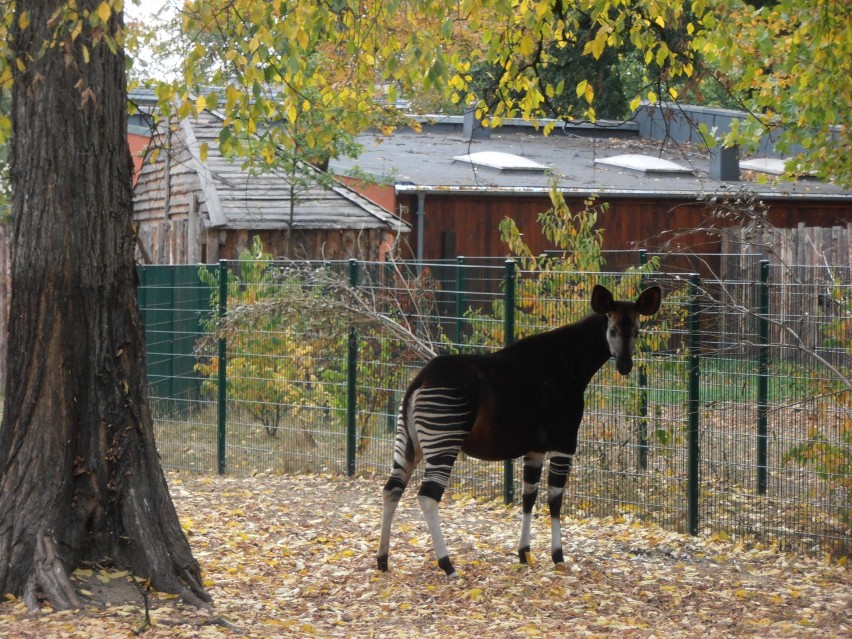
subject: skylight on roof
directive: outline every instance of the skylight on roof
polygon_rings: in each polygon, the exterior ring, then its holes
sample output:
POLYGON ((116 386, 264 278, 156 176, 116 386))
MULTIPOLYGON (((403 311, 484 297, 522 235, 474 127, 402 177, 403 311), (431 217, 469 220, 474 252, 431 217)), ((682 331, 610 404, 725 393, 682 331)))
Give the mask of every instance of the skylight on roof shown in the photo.
POLYGON ((749 160, 743 160, 739 163, 741 169, 751 170, 776 175, 782 175, 785 170, 785 160, 780 159, 763 157, 749 160))
POLYGON ((517 171, 521 171, 542 172, 548 170, 548 167, 527 158, 510 153, 495 151, 482 151, 466 155, 456 156, 452 159, 456 162, 467 163, 476 166, 494 169, 504 172, 517 171))
POLYGON ((691 170, 674 162, 653 156, 641 154, 625 154, 614 156, 595 160, 595 164, 599 164, 643 172, 660 173, 692 173, 691 170))

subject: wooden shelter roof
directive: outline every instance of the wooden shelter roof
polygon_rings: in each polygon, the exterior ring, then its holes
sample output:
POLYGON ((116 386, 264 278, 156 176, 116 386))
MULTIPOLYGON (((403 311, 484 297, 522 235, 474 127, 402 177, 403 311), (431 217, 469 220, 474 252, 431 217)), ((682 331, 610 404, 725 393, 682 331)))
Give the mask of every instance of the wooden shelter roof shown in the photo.
POLYGON ((224 229, 270 230, 287 228, 290 220, 291 199, 296 200, 293 212, 293 229, 362 229, 381 228, 406 233, 411 227, 390 212, 333 179, 331 187, 321 182, 322 172, 307 164, 303 165, 295 187, 291 190, 291 179, 282 172, 265 172, 246 167, 238 160, 223 157, 220 152, 218 135, 221 128, 221 118, 209 111, 204 111, 195 119, 186 119, 181 122, 178 134, 185 148, 184 160, 198 177, 200 183, 202 210, 210 227, 224 229), (207 146, 206 159, 202 160, 201 147, 205 142, 207 146))

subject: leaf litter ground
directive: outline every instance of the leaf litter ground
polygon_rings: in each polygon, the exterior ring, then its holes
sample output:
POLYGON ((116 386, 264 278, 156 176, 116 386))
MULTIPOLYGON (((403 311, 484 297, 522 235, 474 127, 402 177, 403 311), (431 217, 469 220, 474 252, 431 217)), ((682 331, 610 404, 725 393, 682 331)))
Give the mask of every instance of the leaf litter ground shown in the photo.
MULTIPOLYGON (((505 638, 542 637, 852 637, 852 580, 845 562, 784 554, 769 548, 746 548, 728 541, 690 537, 624 519, 565 519, 563 535, 568 563, 559 570, 549 560, 549 518, 540 512, 533 525, 535 565, 519 566, 515 549, 520 523, 519 510, 450 494, 442 503, 443 527, 461 578, 449 582, 438 569, 413 491, 404 496, 396 519, 391 551, 391 572, 376 572, 374 558, 380 518, 381 480, 318 476, 193 477, 170 474, 172 495, 216 605, 214 611, 199 611, 157 592, 150 595, 151 624, 141 636, 188 638, 225 637, 505 638)), ((3 638, 86 639, 132 636, 146 616, 141 592, 124 572, 96 566, 75 573, 87 610, 29 615, 22 602, 9 598, 0 605, 0 634, 3 638)))

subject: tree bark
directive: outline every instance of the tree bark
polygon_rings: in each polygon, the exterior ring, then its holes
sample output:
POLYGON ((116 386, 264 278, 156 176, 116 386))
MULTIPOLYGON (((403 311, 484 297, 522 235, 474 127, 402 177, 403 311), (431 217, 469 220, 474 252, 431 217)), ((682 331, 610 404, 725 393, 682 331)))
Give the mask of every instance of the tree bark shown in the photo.
POLYGON ((95 19, 101 0, 78 0, 74 12, 61 0, 17 0, 11 30, 12 61, 16 59, 12 101, 13 256, 5 410, 0 428, 0 592, 23 596, 31 608, 45 597, 57 610, 81 606, 68 575, 81 563, 101 562, 129 569, 161 591, 176 593, 195 605, 210 601, 170 497, 155 445, 147 400, 143 331, 137 306, 132 217, 131 160, 126 137, 127 100, 124 53, 114 39, 122 32, 122 14, 112 13, 105 23, 95 19))

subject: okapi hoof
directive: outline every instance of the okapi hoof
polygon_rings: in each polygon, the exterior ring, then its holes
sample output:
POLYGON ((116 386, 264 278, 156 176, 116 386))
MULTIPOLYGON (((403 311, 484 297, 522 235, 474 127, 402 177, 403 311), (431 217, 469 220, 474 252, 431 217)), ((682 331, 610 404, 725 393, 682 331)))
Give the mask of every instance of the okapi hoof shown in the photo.
POLYGON ((530 546, 526 546, 518 549, 518 554, 519 560, 521 564, 531 564, 530 557, 531 559, 530 550, 530 546))
POLYGON ((377 565, 379 570, 383 572, 388 572, 388 555, 386 554, 377 557, 377 565))
POLYGON ((448 578, 456 578, 457 574, 449 558, 445 556, 439 559, 438 562, 439 567, 443 570, 448 578))
POLYGON ((564 563, 565 561, 563 554, 563 552, 561 548, 552 551, 552 558, 554 563, 557 564, 564 563))

